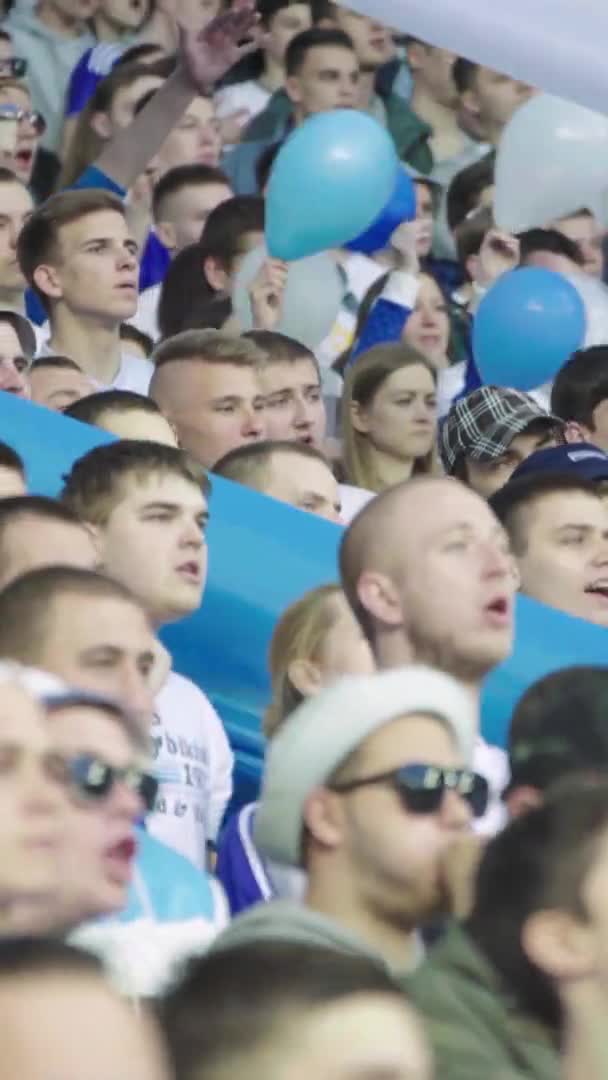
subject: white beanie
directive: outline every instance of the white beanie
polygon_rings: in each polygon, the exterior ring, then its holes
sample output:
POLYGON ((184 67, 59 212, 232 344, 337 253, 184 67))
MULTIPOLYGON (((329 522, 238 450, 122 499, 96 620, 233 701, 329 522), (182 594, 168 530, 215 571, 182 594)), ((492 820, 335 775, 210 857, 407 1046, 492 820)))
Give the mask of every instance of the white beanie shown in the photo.
POLYGON ((290 716, 271 741, 267 755, 261 797, 255 819, 254 836, 257 846, 266 857, 294 866, 300 865, 304 806, 310 792, 326 782, 340 764, 369 736, 388 723, 409 714, 425 714, 437 717, 451 729, 465 764, 471 764, 478 722, 477 710, 471 693, 452 677, 432 668, 416 665, 365 676, 347 677, 303 703, 290 716))

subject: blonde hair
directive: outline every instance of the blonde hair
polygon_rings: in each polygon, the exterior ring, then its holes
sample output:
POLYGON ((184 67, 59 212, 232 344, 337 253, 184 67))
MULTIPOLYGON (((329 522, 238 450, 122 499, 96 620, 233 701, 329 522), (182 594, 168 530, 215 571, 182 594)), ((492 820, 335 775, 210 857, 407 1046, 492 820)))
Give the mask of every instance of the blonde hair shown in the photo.
POLYGON ((269 667, 271 679, 272 699, 264 715, 263 730, 267 738, 272 738, 290 714, 303 701, 303 695, 293 684, 289 675, 290 665, 296 660, 317 660, 325 638, 339 617, 340 613, 334 600, 343 594, 339 584, 327 584, 309 591, 286 610, 276 626, 272 637, 269 654, 269 667))
MULTIPOLYGON (((385 488, 375 470, 369 441, 360 433, 356 431, 352 422, 352 406, 355 401, 361 408, 370 405, 381 386, 393 373, 409 366, 422 366, 429 372, 436 387, 438 375, 432 364, 414 348, 402 342, 373 346, 351 365, 347 372, 342 400, 343 479, 346 483, 379 493, 385 488)), ((430 474, 436 471, 436 454, 432 451, 423 457, 414 460, 412 475, 430 474)))

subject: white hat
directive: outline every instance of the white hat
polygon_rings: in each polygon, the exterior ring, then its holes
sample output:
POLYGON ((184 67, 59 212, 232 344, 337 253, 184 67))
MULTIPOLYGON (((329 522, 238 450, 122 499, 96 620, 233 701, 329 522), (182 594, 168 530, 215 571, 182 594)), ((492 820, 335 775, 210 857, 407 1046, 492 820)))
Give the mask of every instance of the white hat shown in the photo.
POLYGON ((368 676, 344 678, 330 688, 307 700, 295 710, 271 741, 266 760, 261 798, 256 814, 254 830, 255 842, 265 856, 295 866, 300 864, 304 805, 310 793, 328 780, 338 766, 366 739, 377 730, 393 720, 414 713, 436 716, 450 727, 466 764, 471 763, 478 721, 477 710, 471 694, 451 676, 431 668, 422 666, 409 666, 368 676))

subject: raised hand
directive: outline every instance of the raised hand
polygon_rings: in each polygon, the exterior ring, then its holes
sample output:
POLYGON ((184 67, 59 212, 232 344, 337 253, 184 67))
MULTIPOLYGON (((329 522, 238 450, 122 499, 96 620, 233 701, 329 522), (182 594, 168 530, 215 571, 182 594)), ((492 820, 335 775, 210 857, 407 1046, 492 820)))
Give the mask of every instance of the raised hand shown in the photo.
POLYGON ((243 57, 260 48, 263 43, 263 34, 258 24, 259 18, 250 0, 236 0, 230 10, 219 15, 202 29, 180 26, 180 55, 183 66, 194 88, 202 94, 209 95, 217 82, 243 57))
POLYGON ((258 273, 249 286, 249 293, 255 329, 272 331, 276 329, 281 317, 283 294, 287 280, 288 267, 286 263, 280 260, 268 258, 263 263, 258 273))

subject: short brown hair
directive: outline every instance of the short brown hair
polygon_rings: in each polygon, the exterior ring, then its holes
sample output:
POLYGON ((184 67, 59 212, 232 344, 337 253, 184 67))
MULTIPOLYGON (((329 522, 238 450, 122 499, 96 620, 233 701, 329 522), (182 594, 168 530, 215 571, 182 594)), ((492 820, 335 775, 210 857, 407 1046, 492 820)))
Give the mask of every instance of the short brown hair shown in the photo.
POLYGON ((246 367, 260 366, 264 361, 264 354, 253 342, 213 329, 194 330, 183 331, 163 341, 153 352, 152 360, 157 370, 170 363, 185 360, 199 360, 206 363, 229 364, 246 367))
POLYGON ((210 485, 204 469, 192 460, 184 451, 162 444, 136 440, 119 440, 93 448, 75 462, 71 470, 64 478, 64 484, 60 497, 61 503, 69 508, 81 521, 103 526, 124 497, 125 479, 132 476, 138 481, 153 475, 172 474, 181 477, 196 486, 206 495, 210 492, 210 485))
POLYGON ((87 598, 94 602, 98 597, 123 600, 142 610, 141 606, 128 590, 116 581, 96 572, 78 568, 53 566, 32 570, 17 578, 0 591, 0 656, 36 667, 40 665, 54 603, 60 596, 75 595, 87 598))
POLYGON ((37 209, 23 226, 17 241, 17 257, 21 270, 29 285, 36 293, 43 304, 48 308, 49 299, 37 286, 34 280, 34 275, 37 268, 46 262, 55 263, 60 259, 60 231, 62 227, 98 211, 111 210, 125 217, 125 209, 121 200, 109 191, 94 189, 86 189, 65 191, 53 196, 37 209))
POLYGON ((213 473, 256 490, 263 492, 274 457, 281 454, 290 454, 296 457, 304 457, 319 461, 329 469, 329 464, 321 452, 306 444, 294 442, 265 440, 240 446, 230 451, 213 466, 213 473))
POLYGON ((320 377, 319 365, 314 353, 307 347, 295 339, 279 332, 262 330, 253 330, 242 334, 243 339, 253 342, 264 354, 264 366, 279 363, 287 363, 291 364, 307 360, 311 361, 320 377))

